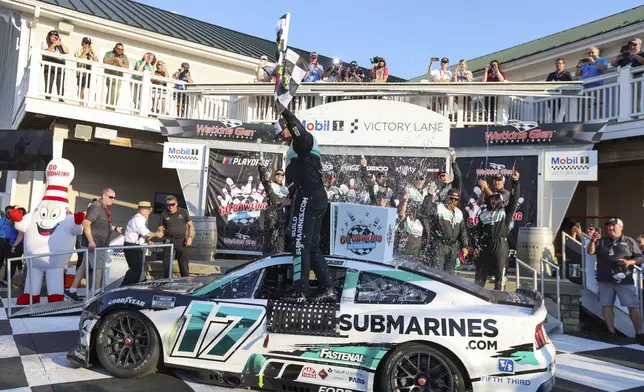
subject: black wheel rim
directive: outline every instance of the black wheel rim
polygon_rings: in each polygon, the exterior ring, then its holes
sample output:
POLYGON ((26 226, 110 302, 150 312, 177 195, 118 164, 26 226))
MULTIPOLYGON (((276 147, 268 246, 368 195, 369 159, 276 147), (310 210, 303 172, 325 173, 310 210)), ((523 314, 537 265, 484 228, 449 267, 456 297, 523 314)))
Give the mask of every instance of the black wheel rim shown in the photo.
POLYGON ((390 374, 390 380, 391 390, 395 392, 451 392, 456 390, 455 379, 454 375, 447 363, 441 358, 426 351, 415 351, 403 355, 396 361, 390 374))
POLYGON ((123 315, 111 321, 105 330, 105 340, 104 347, 106 355, 111 364, 124 369, 132 368, 137 366, 143 362, 149 353, 151 335, 146 325, 140 320, 131 316, 123 315))

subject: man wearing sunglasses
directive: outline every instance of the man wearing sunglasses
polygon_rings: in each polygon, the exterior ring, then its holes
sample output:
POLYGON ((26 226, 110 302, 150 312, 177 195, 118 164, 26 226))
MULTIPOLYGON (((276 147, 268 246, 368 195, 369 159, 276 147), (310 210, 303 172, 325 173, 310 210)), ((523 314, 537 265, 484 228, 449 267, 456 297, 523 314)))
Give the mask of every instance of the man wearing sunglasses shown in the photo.
POLYGON ((174 244, 174 256, 171 260, 170 253, 170 247, 165 247, 164 252, 163 260, 164 266, 164 278, 169 278, 172 267, 173 260, 177 258, 181 277, 185 277, 189 276, 189 256, 186 248, 191 246, 194 235, 194 226, 189 213, 187 210, 178 206, 178 202, 176 197, 169 194, 166 198, 166 207, 168 208, 161 213, 161 222, 158 229, 158 233, 163 233, 164 237, 164 244, 174 244))
POLYGON ((425 198, 421 207, 420 216, 424 229, 431 241, 430 245, 426 250, 425 256, 431 266, 449 273, 454 273, 456 266, 456 260, 459 256, 459 249, 466 257, 469 240, 466 229, 466 221, 461 210, 458 208, 459 200, 459 190, 452 188, 447 192, 446 199, 440 203, 436 203, 429 197, 425 198))
POLYGON ((519 172, 513 169, 511 190, 506 205, 504 198, 503 193, 496 191, 491 195, 489 205, 490 209, 483 212, 479 217, 479 224, 482 225, 483 233, 481 240, 482 248, 480 257, 476 266, 475 283, 484 288, 488 275, 494 273, 495 277, 495 290, 504 290, 506 279, 507 262, 509 251, 507 239, 514 213, 515 213, 520 192, 519 179, 519 172))
POLYGON ((456 162, 456 156, 455 152, 451 152, 451 166, 453 177, 451 180, 448 172, 441 170, 438 174, 438 178, 440 182, 441 187, 438 194, 437 194, 434 199, 442 202, 446 200, 448 192, 452 189, 456 189, 460 191, 462 180, 462 175, 460 170, 456 162))
POLYGON ((633 238, 623 235, 623 221, 618 218, 610 218, 606 223, 606 236, 602 237, 599 232, 595 231, 587 248, 588 255, 597 255, 597 279, 599 290, 599 301, 602 307, 603 316, 612 339, 617 338, 614 322, 614 304, 617 296, 621 305, 627 308, 636 333, 636 341, 644 346, 644 336, 642 329, 642 317, 640 313, 637 289, 634 283, 633 266, 642 264, 644 258, 638 245, 633 238))

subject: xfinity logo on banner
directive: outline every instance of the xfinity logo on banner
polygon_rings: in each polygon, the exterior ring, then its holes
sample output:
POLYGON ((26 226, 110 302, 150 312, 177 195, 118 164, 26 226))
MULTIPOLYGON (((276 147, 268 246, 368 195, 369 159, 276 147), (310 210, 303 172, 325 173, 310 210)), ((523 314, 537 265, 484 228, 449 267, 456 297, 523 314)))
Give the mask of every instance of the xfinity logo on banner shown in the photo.
MULTIPOLYGON (((253 166, 257 166, 260 162, 260 158, 249 158, 229 157, 225 157, 222 159, 222 163, 228 165, 232 165, 253 166)), ((263 166, 267 166, 270 164, 270 160, 263 160, 261 162, 263 166)))
POLYGON ((203 145, 174 143, 166 142, 164 145, 163 160, 162 167, 165 168, 179 169, 198 170, 202 170, 203 160, 203 145))
POLYGON ((546 152, 545 157, 545 181, 597 181, 597 151, 558 151, 556 152, 546 152))

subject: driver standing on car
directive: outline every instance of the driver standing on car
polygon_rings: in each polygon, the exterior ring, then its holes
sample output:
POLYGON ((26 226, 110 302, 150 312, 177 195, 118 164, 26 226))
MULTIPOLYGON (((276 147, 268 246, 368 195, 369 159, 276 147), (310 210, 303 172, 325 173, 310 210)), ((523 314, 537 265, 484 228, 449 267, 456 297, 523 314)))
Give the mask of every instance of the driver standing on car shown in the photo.
POLYGON ((479 218, 479 223, 483 228, 483 234, 481 240, 482 245, 481 256, 476 266, 475 283, 484 288, 488 272, 495 272, 495 290, 504 290, 506 279, 506 273, 509 251, 507 239, 510 225, 516 208, 516 201, 520 192, 519 181, 519 172, 513 169, 512 176, 512 188, 509 194, 508 201, 504 200, 503 194, 497 190, 490 197, 490 209, 482 213, 479 218))
POLYGON ((311 299, 315 302, 335 301, 337 296, 332 275, 320 248, 320 240, 323 218, 327 208, 327 198, 322 175, 322 166, 318 144, 313 135, 304 129, 300 120, 295 117, 287 108, 282 114, 283 118, 276 123, 277 137, 286 142, 289 146, 287 153, 286 182, 289 189, 289 198, 294 201, 291 205, 291 232, 293 256, 293 278, 294 292, 287 296, 286 300, 290 302, 303 303, 308 301, 306 296, 309 289, 310 268, 312 268, 323 292, 311 299))

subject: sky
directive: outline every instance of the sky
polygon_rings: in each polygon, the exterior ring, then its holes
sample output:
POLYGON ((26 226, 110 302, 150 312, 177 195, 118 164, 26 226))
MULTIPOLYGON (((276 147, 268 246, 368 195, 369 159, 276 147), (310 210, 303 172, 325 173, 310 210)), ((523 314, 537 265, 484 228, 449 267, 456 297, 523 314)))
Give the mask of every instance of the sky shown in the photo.
POLYGON ((492 53, 611 15, 641 5, 643 0, 587 0, 581 3, 559 0, 473 0, 451 1, 426 0, 364 1, 301 1, 283 0, 279 2, 259 0, 136 0, 143 3, 241 32, 271 40, 275 39, 276 20, 286 12, 291 12, 289 46, 319 53, 329 57, 339 58, 346 62, 355 60, 367 68, 371 57, 380 56, 386 59, 390 74, 405 78, 411 78, 426 73, 430 57, 448 57, 453 64, 462 58, 471 59, 492 53))

